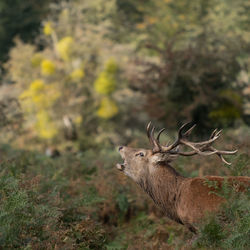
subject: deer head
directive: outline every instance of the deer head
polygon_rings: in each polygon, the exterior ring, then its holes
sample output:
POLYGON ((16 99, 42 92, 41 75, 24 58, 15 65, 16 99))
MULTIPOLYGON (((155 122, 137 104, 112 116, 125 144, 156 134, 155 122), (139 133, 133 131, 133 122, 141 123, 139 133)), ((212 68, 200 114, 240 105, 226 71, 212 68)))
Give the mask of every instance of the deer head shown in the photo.
MULTIPOLYGON (((212 189, 204 184, 208 180, 217 181, 222 187, 223 177, 209 176, 204 177, 186 178, 182 176, 171 167, 169 163, 179 156, 187 156, 200 155, 205 156, 216 155, 226 164, 231 164, 224 159, 224 155, 231 155, 238 151, 224 151, 215 149, 212 145, 221 135, 221 131, 215 130, 212 132, 208 140, 197 142, 190 142, 188 138, 195 126, 190 123, 186 123, 179 129, 177 139, 171 144, 166 146, 160 145, 160 136, 165 129, 161 129, 155 138, 155 129, 150 122, 147 127, 147 134, 153 149, 143 149, 120 146, 119 151, 124 161, 124 164, 117 164, 117 168, 135 181, 153 200, 155 204, 161 208, 166 216, 175 221, 188 227, 191 232, 196 232, 196 223, 200 221, 207 211, 215 211, 223 201, 223 198, 211 193, 212 189)), ((249 177, 231 177, 231 182, 238 180, 244 184, 249 184, 249 177)))
POLYGON ((152 146, 152 149, 133 148, 122 146, 119 147, 119 152, 124 162, 123 164, 117 164, 118 170, 123 171, 125 175, 129 176, 136 182, 140 182, 144 177, 149 175, 157 171, 157 167, 162 166, 166 166, 178 156, 192 156, 197 154, 204 156, 208 156, 216 154, 223 162, 230 165, 231 164, 224 159, 223 155, 228 155, 235 154, 238 150, 232 151, 224 151, 215 149, 212 145, 216 140, 220 137, 222 130, 215 129, 208 140, 199 142, 189 142, 188 137, 196 125, 191 126, 191 123, 186 123, 179 129, 177 139, 171 144, 167 146, 162 146, 160 143, 160 136, 165 129, 166 128, 161 129, 156 137, 154 135, 155 129, 150 122, 147 126, 147 135, 152 146), (181 151, 180 148, 181 146, 185 146, 192 149, 191 151, 181 151))

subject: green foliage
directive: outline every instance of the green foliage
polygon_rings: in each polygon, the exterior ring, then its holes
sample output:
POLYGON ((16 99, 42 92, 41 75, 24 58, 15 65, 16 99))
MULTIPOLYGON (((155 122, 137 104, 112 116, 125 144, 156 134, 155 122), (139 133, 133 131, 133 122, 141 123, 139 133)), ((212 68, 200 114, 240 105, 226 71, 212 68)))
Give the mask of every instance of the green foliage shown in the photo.
POLYGON ((104 246, 106 242, 106 234, 104 230, 101 226, 94 222, 89 219, 87 219, 81 223, 74 225, 67 235, 67 237, 63 240, 66 242, 73 243, 69 241, 71 237, 71 239, 73 238, 78 243, 74 246, 80 249, 105 249, 104 246))
POLYGON ((1 246, 8 248, 17 247, 21 249, 29 248, 31 249, 56 247, 71 249, 102 249, 115 247, 123 249, 131 245, 128 240, 137 241, 138 237, 141 238, 140 246, 147 244, 151 247, 154 241, 161 245, 157 235, 165 235, 165 245, 169 235, 163 227, 164 219, 148 218, 148 206, 142 201, 136 204, 136 200, 141 198, 141 191, 136 199, 135 191, 129 183, 125 188, 121 186, 117 173, 112 167, 117 158, 112 149, 104 149, 96 155, 95 151, 91 150, 75 155, 68 153, 58 158, 51 159, 37 152, 15 150, 7 145, 0 148, 2 158, 0 176, 0 198, 0 218, 1 222, 0 231, 1 246), (117 191, 118 185, 122 188, 117 191))
POLYGON ((84 195, 80 203, 81 204, 85 206, 93 206, 98 204, 99 203, 100 203, 105 200, 103 197, 99 197, 97 191, 94 187, 90 187, 88 191, 84 193, 84 195))
POLYGON ((220 242, 225 238, 225 236, 222 229, 223 229, 219 222, 217 221, 213 218, 201 229, 200 233, 202 236, 201 235, 198 241, 197 239, 197 246, 201 248, 202 247, 211 247, 212 249, 220 246, 220 242), (200 245, 199 243, 200 241, 200 245))
POLYGON ((184 1, 175 2, 166 0, 167 1, 147 1, 144 6, 140 6, 140 1, 136 1, 135 5, 142 11, 144 20, 136 26, 138 33, 134 34, 138 44, 139 56, 142 62, 140 66, 145 73, 141 80, 141 85, 135 78, 133 84, 141 89, 141 92, 146 94, 147 100, 147 111, 150 116, 176 127, 176 122, 170 124, 172 120, 179 120, 188 119, 200 124, 201 128, 199 132, 204 133, 214 125, 224 127, 233 126, 237 120, 244 117, 243 102, 249 103, 249 98, 244 95, 243 90, 245 86, 249 86, 249 79, 245 78, 245 83, 240 82, 237 75, 247 66, 239 63, 237 58, 243 54, 249 59, 249 33, 245 25, 249 22, 248 5, 246 1, 229 1, 217 0, 208 2, 201 0, 188 2, 184 1), (243 50, 239 49, 240 43, 243 50))
POLYGON ((91 170, 94 166, 82 167, 82 163, 86 164, 87 159, 83 156, 76 158, 69 155, 55 161, 41 155, 24 151, 20 152, 7 147, 0 150, 4 156, 13 155, 12 160, 5 160, 1 163, 0 180, 0 243, 2 247, 9 248, 17 247, 20 248, 30 247, 33 249, 39 247, 45 248, 58 244, 62 246, 73 245, 92 249, 100 248, 106 243, 106 233, 102 226, 89 218, 88 207, 97 205, 104 202, 104 198, 100 196, 88 177, 96 173, 91 170), (72 187, 73 183, 79 178, 79 173, 83 173, 82 178, 82 182, 87 184, 72 187), (76 193, 78 197, 70 195, 70 192, 76 193), (74 168, 67 168, 71 163, 74 168))
MULTIPOLYGON (((174 166, 184 177, 211 175, 249 175, 249 127, 241 127, 242 121, 249 122, 250 87, 249 26, 249 1, 201 0, 186 1, 160 0, 110 0, 34 1, 10 1, 2 0, 0 4, 0 60, 5 60, 7 48, 13 45, 11 41, 15 35, 19 34, 9 54, 9 59, 4 65, 5 75, 3 79, 4 85, 0 93, 0 125, 2 129, 0 140, 9 144, 0 147, 0 246, 7 249, 131 249, 135 246, 139 249, 155 249, 184 248, 192 236, 184 227, 166 219, 130 180, 116 171, 113 165, 121 160, 114 147, 118 145, 128 145, 145 148, 148 142, 145 133, 145 123, 152 119, 158 127, 167 124, 167 129, 175 128, 186 120, 200 123, 196 132, 206 134, 216 127, 240 126, 232 131, 226 131, 223 143, 219 142, 218 148, 228 148, 238 145, 240 154, 236 157, 227 156, 234 164, 224 169, 212 155, 206 164, 203 158, 179 158, 174 166), (64 116, 70 117, 77 132, 77 140, 66 142, 64 116), (62 155, 51 160, 42 153, 50 145, 56 146, 62 155)), ((249 243, 249 202, 248 193, 237 195, 225 184, 220 195, 229 200, 223 209, 225 221, 218 217, 209 217, 200 230, 200 234, 195 243, 195 248, 244 249, 249 243)), ((171 130, 167 135, 162 135, 162 141, 174 141, 174 134, 171 130)), ((211 187, 215 187, 215 182, 206 182, 211 187)))
POLYGON ((104 11, 98 10, 98 6, 99 0, 93 2, 83 3, 77 1, 65 2, 52 12, 50 19, 44 23, 43 33, 37 38, 43 45, 43 49, 37 52, 34 45, 25 44, 18 40, 16 42, 16 47, 11 50, 10 55, 10 60, 6 63, 5 68, 8 72, 7 79, 13 81, 18 87, 19 99, 24 113, 25 119, 24 127, 27 128, 33 132, 33 136, 51 144, 63 140, 62 131, 63 133, 63 117, 66 115, 70 117, 77 128, 81 126, 88 127, 92 131, 85 131, 89 135, 95 134, 103 120, 110 125, 115 126, 111 119, 119 113, 118 103, 115 95, 117 84, 118 65, 117 60, 118 54, 110 51, 109 44, 113 42, 107 38, 108 29, 111 25, 102 21, 114 10, 114 5, 113 1, 106 1, 104 11), (93 23, 92 16, 95 12, 97 19, 93 23), (102 31, 97 33, 96 29, 102 31), (91 122, 93 126, 88 126, 91 122), (77 14, 74 12, 77 8, 77 14))
POLYGON ((63 127, 62 117, 66 115, 70 116, 76 127, 81 130, 81 138, 85 137, 83 148, 99 142, 110 141, 114 143, 126 127, 120 124, 131 123, 136 119, 140 126, 149 118, 168 123, 168 127, 174 127, 184 120, 192 120, 200 125, 197 132, 207 133, 211 127, 230 127, 242 118, 246 121, 247 117, 249 77, 247 71, 249 64, 249 53, 247 24, 249 20, 246 10, 248 6, 245 0, 226 2, 222 0, 214 0, 208 3, 203 0, 173 2, 168 0, 164 1, 106 1, 96 0, 82 3, 78 1, 67 1, 53 5, 49 16, 43 23, 43 27, 35 45, 25 44, 17 40, 16 45, 10 52, 10 59, 5 66, 8 75, 6 79, 16 83, 25 117, 24 127, 28 129, 35 140, 38 138, 50 144, 61 142, 63 127), (31 93, 32 83, 42 81, 45 87, 42 93, 31 93), (98 134, 98 140, 86 138, 98 134), (35 48, 37 44, 42 45, 40 52, 35 48), (102 131, 108 132, 106 138, 102 131))
POLYGON ((245 176, 249 176, 249 170, 250 172, 248 165, 249 167, 250 161, 250 160, 247 154, 245 153, 241 153, 243 154, 238 154, 238 156, 236 158, 232 167, 231 166, 229 167, 230 171, 230 174, 234 176, 238 176, 242 175, 245 176))
POLYGON ((37 35, 42 21, 48 13, 48 6, 51 1, 50 0, 40 1, 35 2, 31 1, 20 2, 19 0, 10 0, 12 1, 5 0, 1 0, 0 5, 0 14, 1 18, 0 23, 0 62, 6 61, 9 48, 14 45, 13 40, 15 36, 19 36, 23 40, 26 42, 34 40, 35 36, 37 35), (12 7, 15 6, 15 8, 12 7))
POLYGON ((116 200, 119 208, 123 213, 126 213, 128 211, 129 205, 126 195, 125 195, 121 193, 121 194, 118 195, 116 200))
MULTIPOLYGON (((21 249, 28 248, 32 249, 53 247, 57 246, 61 248, 74 249, 84 248, 89 249, 126 249, 136 244, 141 248, 151 249, 155 246, 159 248, 178 247, 185 245, 192 236, 182 225, 177 225, 161 215, 156 215, 152 204, 132 182, 124 178, 114 168, 114 163, 118 161, 117 153, 111 148, 93 149, 75 154, 68 152, 57 158, 51 159, 37 152, 21 151, 5 145, 0 148, 2 158, 0 176, 0 234, 1 246, 8 248, 17 247, 21 249)), ((249 194, 240 194, 231 192, 228 185, 224 185, 221 194, 229 200, 222 209, 223 213, 218 217, 209 217, 200 230, 199 238, 195 241, 194 246, 199 248, 230 249, 245 249, 248 244, 249 224, 249 194)), ((235 168, 230 171, 247 171, 242 167, 237 166, 245 163, 249 159, 248 155, 242 155, 235 159, 235 168)), ((188 162, 179 162, 183 168, 188 162)), ((210 182, 209 184, 212 188, 216 183, 210 182)))
POLYGON ((234 190, 231 186, 226 183, 225 182, 221 191, 220 189, 219 195, 226 198, 227 202, 222 207, 217 215, 210 215, 206 220, 206 221, 201 228, 198 237, 194 243, 194 246, 199 248, 220 249, 247 249, 250 243, 249 237, 250 231, 250 213, 249 215, 250 196, 249 189, 244 193, 239 193, 234 190))
POLYGON ((38 198, 38 193, 35 187, 28 189, 22 188, 22 185, 30 185, 27 183, 21 183, 24 181, 10 174, 3 176, 1 171, 0 187, 1 191, 0 220, 1 225, 0 228, 0 244, 4 247, 20 247, 27 244, 34 236, 42 239, 48 237, 48 232, 46 232, 45 227, 46 227, 50 230, 54 230, 57 224, 61 214, 58 208, 54 207, 50 200, 54 200, 56 197, 56 193, 52 192, 46 199, 38 198))

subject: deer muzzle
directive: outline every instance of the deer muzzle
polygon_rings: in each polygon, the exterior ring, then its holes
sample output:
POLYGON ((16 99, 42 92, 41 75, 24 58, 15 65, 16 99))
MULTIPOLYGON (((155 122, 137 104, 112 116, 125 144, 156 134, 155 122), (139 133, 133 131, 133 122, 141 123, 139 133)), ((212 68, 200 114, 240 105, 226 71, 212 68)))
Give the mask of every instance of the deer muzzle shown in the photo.
POLYGON ((119 152, 124 162, 122 163, 120 163, 116 164, 117 169, 120 171, 124 171, 126 164, 127 164, 124 156, 123 151, 124 147, 123 146, 119 146, 118 149, 119 152))
POLYGON ((121 164, 120 163, 116 164, 117 169, 121 171, 123 171, 125 168, 125 164, 121 164))

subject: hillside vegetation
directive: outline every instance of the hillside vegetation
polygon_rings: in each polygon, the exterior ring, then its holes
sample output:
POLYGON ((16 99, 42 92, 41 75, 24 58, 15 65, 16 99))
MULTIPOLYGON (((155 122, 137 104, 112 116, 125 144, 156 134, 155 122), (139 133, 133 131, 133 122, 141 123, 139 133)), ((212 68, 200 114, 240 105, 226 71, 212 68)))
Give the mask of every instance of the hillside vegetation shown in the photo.
POLYGON ((205 139, 216 127, 224 129, 223 135, 216 146, 226 150, 239 149, 237 155, 226 158, 233 163, 228 168, 215 157, 179 157, 172 167, 186 177, 213 175, 249 175, 250 157, 250 64, 249 1, 215 0, 174 1, 170 0, 78 0, 28 1, 4 1, 0 3, 0 183, 0 249, 180 249, 184 248, 203 249, 247 249, 250 244, 249 190, 239 195, 225 185, 221 194, 229 201, 223 209, 223 217, 209 215, 201 227, 199 235, 195 237, 185 228, 164 217, 162 213, 135 183, 116 170, 116 163, 122 161, 117 151, 119 145, 149 148, 145 127, 150 120, 157 128, 166 127, 168 132, 161 138, 166 142, 173 141, 179 128, 184 122, 191 121, 197 124, 192 140, 205 139))

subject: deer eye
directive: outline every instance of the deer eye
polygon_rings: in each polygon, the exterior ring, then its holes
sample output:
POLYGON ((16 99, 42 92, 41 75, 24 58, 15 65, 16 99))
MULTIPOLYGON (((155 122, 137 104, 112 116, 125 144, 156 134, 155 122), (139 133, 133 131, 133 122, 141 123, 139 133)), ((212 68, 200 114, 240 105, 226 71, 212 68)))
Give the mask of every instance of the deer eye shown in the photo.
POLYGON ((134 156, 137 156, 144 157, 144 153, 142 152, 138 153, 134 156))

